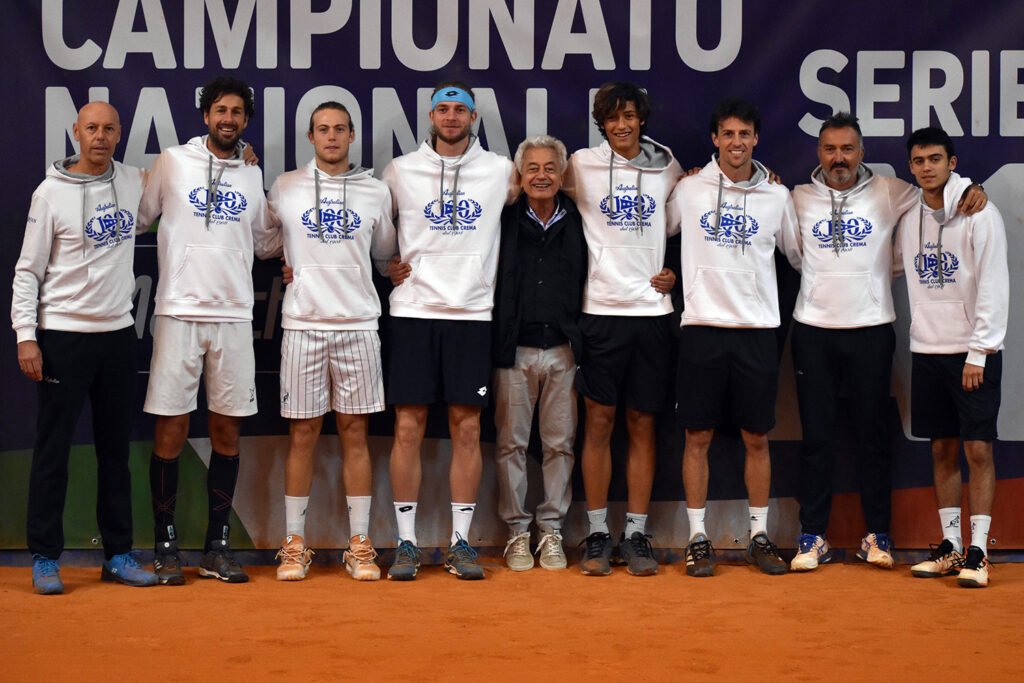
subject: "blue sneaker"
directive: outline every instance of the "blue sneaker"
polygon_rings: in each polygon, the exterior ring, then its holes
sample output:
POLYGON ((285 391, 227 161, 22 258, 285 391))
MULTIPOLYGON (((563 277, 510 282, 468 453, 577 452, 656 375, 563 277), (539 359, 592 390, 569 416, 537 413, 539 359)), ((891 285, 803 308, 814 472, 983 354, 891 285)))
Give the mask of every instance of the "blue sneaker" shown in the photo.
POLYGON ((894 565, 894 559, 891 553, 893 548, 892 542, 889 536, 884 533, 869 533, 861 542, 861 547, 857 554, 859 558, 875 566, 885 569, 892 569, 894 565))
POLYGON ((101 578, 104 581, 116 582, 135 587, 144 587, 157 585, 158 579, 156 574, 145 569, 137 562, 133 554, 129 552, 116 555, 102 563, 101 578))
POLYGON ((485 578, 484 571, 477 562, 477 553, 463 537, 457 536, 456 543, 451 546, 444 565, 446 570, 460 579, 467 580, 480 580, 485 578))
POLYGON ((35 592, 42 595, 60 594, 64 593, 64 586, 60 576, 59 562, 34 553, 33 558, 32 579, 35 592))
POLYGON ((419 569, 421 560, 421 551, 415 544, 407 540, 402 540, 396 549, 394 561, 388 572, 387 579, 397 581, 410 581, 415 579, 419 569))
POLYGON ((819 535, 803 533, 798 540, 798 551, 791 563, 790 567, 792 571, 812 571, 822 564, 829 562, 832 558, 832 550, 826 539, 819 535))

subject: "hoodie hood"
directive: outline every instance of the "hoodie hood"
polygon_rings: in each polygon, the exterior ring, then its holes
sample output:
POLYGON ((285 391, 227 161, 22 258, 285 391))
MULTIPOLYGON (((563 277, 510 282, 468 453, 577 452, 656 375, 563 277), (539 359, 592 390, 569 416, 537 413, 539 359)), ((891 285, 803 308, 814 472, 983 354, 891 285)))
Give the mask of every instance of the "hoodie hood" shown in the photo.
MULTIPOLYGON (((95 197, 96 193, 107 193, 114 209, 114 216, 118 216, 118 223, 122 220, 114 179, 116 175, 116 163, 111 161, 105 172, 99 175, 91 175, 73 172, 68 169, 80 160, 80 155, 74 155, 54 162, 47 170, 47 176, 56 180, 81 187, 80 224, 84 231, 87 221, 87 207, 90 201, 89 196, 95 197)), ((87 254, 86 241, 83 241, 83 255, 87 254)), ((120 236, 120 229, 115 233, 120 236)))
MULTIPOLYGON (((720 167, 717 154, 712 156, 711 161, 700 170, 700 175, 717 183, 718 191, 715 206, 715 222, 713 235, 716 239, 720 231, 721 221, 721 210, 725 192, 742 192, 742 215, 747 217, 747 198, 750 193, 761 185, 768 182, 768 170, 759 161, 752 160, 753 173, 750 179, 745 181, 735 182, 728 178, 720 167)), ((741 242, 741 253, 746 253, 745 242, 741 242)))
POLYGON ((652 171, 662 171, 669 167, 675 159, 669 148, 646 136, 642 136, 640 140, 640 153, 635 157, 628 160, 612 150, 607 140, 603 141, 596 149, 599 158, 610 164, 613 163, 630 166, 634 168, 652 171))
POLYGON ((958 173, 952 172, 943 190, 943 202, 945 218, 942 222, 944 224, 950 222, 958 213, 958 204, 961 198, 966 191, 973 183, 972 179, 961 177, 958 173))
MULTIPOLYGON (((444 207, 447 203, 445 199, 446 187, 446 172, 453 169, 452 178, 448 183, 448 189, 453 201, 458 195, 458 188, 460 172, 462 167, 481 155, 484 151, 476 135, 471 134, 469 138, 469 144, 464 152, 457 157, 446 157, 437 153, 430 138, 426 140, 420 145, 420 150, 430 163, 439 166, 440 170, 439 176, 438 201, 440 207, 444 207)), ((459 214, 458 210, 451 210, 451 229, 458 229, 459 214)))
POLYGON ((207 145, 208 134, 191 138, 185 145, 185 149, 191 152, 202 155, 208 161, 206 190, 207 196, 205 215, 205 226, 208 231, 211 217, 222 200, 218 189, 225 168, 229 166, 240 166, 244 164, 243 158, 244 144, 240 140, 236 144, 234 157, 222 159, 211 152, 207 145))
MULTIPOLYGON (((821 194, 829 196, 831 200, 831 212, 830 217, 831 225, 836 226, 841 225, 843 212, 848 198, 863 191, 868 187, 875 176, 874 172, 862 163, 857 170, 857 177, 854 185, 846 190, 835 190, 827 185, 822 167, 820 163, 812 172, 811 177, 812 184, 821 194)), ((840 256, 845 240, 845 233, 841 230, 836 229, 832 231, 832 243, 836 258, 840 256)))
MULTIPOLYGON (((927 205, 922 193, 918 208, 918 254, 923 260, 926 247, 924 236, 924 216, 926 211, 933 213, 939 226, 935 246, 936 258, 940 264, 943 258, 943 233, 947 224, 951 222, 956 214, 958 201, 965 191, 972 183, 970 179, 962 177, 952 172, 943 190, 943 207, 942 214, 938 214, 927 205)), ((941 290, 945 283, 945 275, 944 270, 941 266, 938 270, 938 285, 941 290)))
POLYGON ((358 182, 372 176, 372 169, 366 169, 360 166, 352 166, 349 170, 337 175, 332 176, 318 169, 315 156, 306 166, 307 174, 314 178, 315 207, 317 207, 316 216, 316 226, 318 235, 321 242, 326 241, 323 234, 321 196, 322 191, 327 189, 340 191, 340 213, 342 217, 342 229, 347 231, 349 218, 348 207, 348 181, 358 182))

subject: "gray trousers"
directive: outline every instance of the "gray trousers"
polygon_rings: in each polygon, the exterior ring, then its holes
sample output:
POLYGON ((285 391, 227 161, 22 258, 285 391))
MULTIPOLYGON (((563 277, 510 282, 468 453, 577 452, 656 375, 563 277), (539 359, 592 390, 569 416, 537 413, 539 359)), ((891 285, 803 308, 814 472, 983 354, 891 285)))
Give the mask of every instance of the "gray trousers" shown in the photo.
POLYGON ((544 499, 535 512, 537 525, 542 534, 561 529, 571 501, 571 479, 574 462, 573 444, 577 426, 577 399, 573 384, 576 370, 574 357, 569 344, 548 349, 518 346, 515 367, 497 369, 495 380, 497 442, 496 467, 499 486, 499 513, 513 535, 527 531, 533 516, 525 509, 527 488, 527 450, 532 426, 534 407, 539 406, 539 427, 542 446, 544 499))

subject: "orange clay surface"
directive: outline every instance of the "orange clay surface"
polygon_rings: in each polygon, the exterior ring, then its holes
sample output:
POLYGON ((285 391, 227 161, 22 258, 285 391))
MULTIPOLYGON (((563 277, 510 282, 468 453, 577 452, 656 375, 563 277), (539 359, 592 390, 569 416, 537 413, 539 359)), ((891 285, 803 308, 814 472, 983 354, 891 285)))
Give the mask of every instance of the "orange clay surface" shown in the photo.
POLYGON ((273 567, 252 567, 252 582, 238 586, 197 579, 194 568, 187 569, 188 586, 138 589, 99 582, 99 568, 65 567, 62 572, 68 592, 62 596, 37 596, 30 591, 30 568, 0 567, 0 680, 267 680, 443 681, 691 680, 893 680, 898 681, 1023 680, 1024 564, 995 565, 989 589, 958 589, 954 579, 913 579, 904 565, 889 573, 863 564, 827 565, 810 574, 767 577, 744 565, 719 566, 716 578, 686 578, 680 565, 664 566, 655 578, 630 577, 620 568, 609 578, 584 577, 575 570, 514 573, 487 559, 488 578, 481 582, 460 582, 437 567, 425 567, 414 583, 356 583, 334 566, 315 566, 305 582, 277 583, 273 567))

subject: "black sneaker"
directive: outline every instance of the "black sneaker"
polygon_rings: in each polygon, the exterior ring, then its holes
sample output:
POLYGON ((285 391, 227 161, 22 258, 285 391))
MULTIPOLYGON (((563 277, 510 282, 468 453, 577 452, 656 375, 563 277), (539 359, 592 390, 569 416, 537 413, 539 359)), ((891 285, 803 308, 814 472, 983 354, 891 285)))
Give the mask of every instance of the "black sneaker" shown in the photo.
POLYGON ((698 577, 709 577, 714 575, 714 565, 713 548, 709 539, 704 534, 699 534, 690 541, 685 551, 686 565, 686 572, 689 576, 698 577))
POLYGON ((224 540, 217 540, 210 543, 210 549, 205 552, 201 559, 198 573, 201 578, 215 578, 228 583, 243 583, 248 581, 249 577, 239 564, 234 559, 228 542, 224 540))
POLYGON ((763 573, 771 575, 781 575, 787 573, 788 568, 786 562, 780 557, 777 546, 762 531, 752 538, 746 552, 746 558, 747 562, 756 566, 763 573))
POLYGON ((181 567, 186 564, 180 554, 176 540, 157 543, 153 563, 154 572, 157 576, 158 583, 162 585, 184 585, 186 581, 181 567))
POLYGON ((600 532, 593 532, 580 543, 581 553, 581 560, 580 567, 582 574, 590 576, 606 576, 611 574, 611 559, 614 546, 610 533, 600 532))
POLYGON ((635 531, 628 540, 623 533, 616 552, 624 564, 626 564, 628 573, 635 576, 646 576, 655 575, 658 570, 658 564, 653 555, 653 551, 650 541, 651 536, 635 531))

